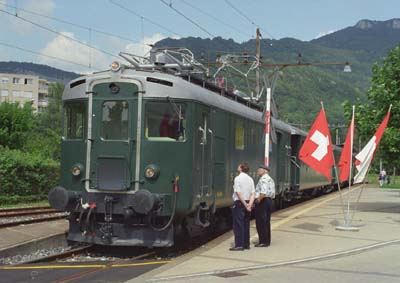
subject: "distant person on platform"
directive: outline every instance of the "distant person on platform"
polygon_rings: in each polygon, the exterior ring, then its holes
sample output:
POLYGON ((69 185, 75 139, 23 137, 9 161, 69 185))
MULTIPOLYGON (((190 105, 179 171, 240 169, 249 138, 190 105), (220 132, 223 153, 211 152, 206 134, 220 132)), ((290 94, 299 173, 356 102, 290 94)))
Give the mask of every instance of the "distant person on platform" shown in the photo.
POLYGON ((387 173, 386 173, 385 169, 382 169, 380 173, 380 186, 384 186, 383 185, 385 182, 387 173))
POLYGON ((250 214, 254 199, 255 188, 253 179, 248 175, 250 169, 248 163, 242 163, 237 168, 239 175, 234 179, 234 183, 233 190, 234 188, 233 198, 234 202, 233 211, 233 227, 234 233, 235 243, 234 247, 230 248, 231 251, 242 251, 245 249, 250 249, 250 214))
POLYGON ((271 240, 271 229, 270 222, 272 210, 272 201, 275 197, 275 185, 274 181, 269 174, 270 170, 268 166, 261 165, 258 169, 257 173, 260 178, 257 184, 255 191, 255 210, 256 226, 258 234, 259 239, 259 243, 254 246, 257 247, 266 247, 270 246, 271 240))

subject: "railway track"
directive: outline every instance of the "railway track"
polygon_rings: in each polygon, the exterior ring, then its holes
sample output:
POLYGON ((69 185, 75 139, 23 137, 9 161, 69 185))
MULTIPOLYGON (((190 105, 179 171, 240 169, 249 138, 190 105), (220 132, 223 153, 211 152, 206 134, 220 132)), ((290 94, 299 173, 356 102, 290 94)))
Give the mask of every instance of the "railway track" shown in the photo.
POLYGON ((0 228, 12 227, 15 226, 34 223, 43 222, 61 219, 65 218, 68 213, 60 212, 47 206, 40 207, 26 207, 22 208, 0 209, 0 228))

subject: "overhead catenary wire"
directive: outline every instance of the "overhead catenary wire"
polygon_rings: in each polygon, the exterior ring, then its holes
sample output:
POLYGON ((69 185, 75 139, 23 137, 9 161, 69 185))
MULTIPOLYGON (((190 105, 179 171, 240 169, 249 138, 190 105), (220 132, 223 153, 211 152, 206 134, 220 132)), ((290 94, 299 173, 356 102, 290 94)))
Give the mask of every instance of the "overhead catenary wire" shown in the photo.
POLYGON ((254 36, 250 34, 228 23, 222 20, 203 10, 199 8, 185 0, 179 0, 183 3, 202 14, 211 18, 215 21, 241 34, 251 38, 254 36))
POLYGON ((205 28, 196 22, 191 19, 182 12, 178 10, 174 7, 173 8, 172 2, 168 3, 164 0, 160 0, 161 2, 174 11, 178 14, 185 18, 188 21, 197 27, 204 32, 211 36, 212 38, 216 36, 214 35, 205 28))
MULTIPOLYGON (((89 66, 79 63, 65 59, 58 57, 39 52, 24 48, 14 45, 8 43, 0 42, 0 45, 15 49, 30 53, 37 55, 38 55, 52 59, 57 60, 75 65, 83 67, 88 68, 89 66)), ((92 68, 99 71, 101 69, 96 68, 92 66, 92 68)))
POLYGON ((148 22, 170 33, 178 36, 183 37, 183 35, 179 34, 168 28, 163 25, 156 22, 147 17, 146 17, 127 7, 123 5, 122 4, 112 0, 109 0, 110 3, 132 14, 136 16, 140 19, 146 20, 148 22))
MULTIPOLYGON (((75 23, 62 19, 51 16, 46 15, 29 10, 21 8, 5 3, 0 2, 0 5, 14 9, 17 11, 22 11, 26 13, 44 18, 52 20, 58 22, 76 27, 85 30, 104 35, 108 36, 131 42, 137 44, 144 44, 134 39, 133 39, 120 35, 105 31, 101 30, 75 23)), ((15 13, 18 14, 17 12, 15 13)))
POLYGON ((47 31, 58 35, 80 44, 89 48, 91 48, 101 52, 108 55, 119 59, 119 57, 115 55, 110 52, 90 45, 80 40, 76 39, 61 32, 57 31, 53 29, 37 23, 26 18, 22 17, 17 14, 13 14, 5 10, 1 9, 0 8, 0 12, 7 14, 23 21, 31 24, 47 31))
MULTIPOLYGON (((263 33, 268 35, 273 39, 277 40, 277 38, 265 29, 262 27, 248 16, 238 8, 234 5, 228 0, 224 0, 227 5, 229 6, 245 19, 252 25, 255 27, 258 27, 262 32, 263 33)), ((278 49, 274 47, 272 43, 270 45, 265 42, 265 41, 262 40, 260 41, 263 45, 264 43, 266 47, 271 47, 276 50, 278 51, 278 49)))

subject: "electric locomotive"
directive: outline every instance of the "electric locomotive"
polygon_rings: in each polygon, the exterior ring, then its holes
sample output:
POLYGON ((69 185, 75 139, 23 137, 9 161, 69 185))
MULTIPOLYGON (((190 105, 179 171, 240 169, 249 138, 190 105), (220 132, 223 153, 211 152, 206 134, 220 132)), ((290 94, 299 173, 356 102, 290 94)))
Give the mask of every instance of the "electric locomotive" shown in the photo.
MULTIPOLYGON (((264 148, 263 139, 265 126, 261 106, 205 80, 205 68, 194 59, 192 52, 185 49, 152 49, 149 58, 144 61, 128 54, 120 53, 130 64, 129 66, 114 62, 109 70, 81 77, 67 84, 62 97, 63 105, 63 127, 60 184, 49 192, 50 205, 57 209, 70 212, 68 240, 106 245, 161 247, 174 246, 174 235, 179 231, 192 236, 213 226, 217 218, 229 218, 233 191, 232 187, 238 163, 247 161, 253 170, 249 173, 255 178, 257 166, 263 162, 264 148)), ((272 117, 273 133, 270 148, 271 173, 276 182, 277 205, 298 197, 305 191, 330 190, 333 184, 297 160, 298 153, 307 133, 272 117)))

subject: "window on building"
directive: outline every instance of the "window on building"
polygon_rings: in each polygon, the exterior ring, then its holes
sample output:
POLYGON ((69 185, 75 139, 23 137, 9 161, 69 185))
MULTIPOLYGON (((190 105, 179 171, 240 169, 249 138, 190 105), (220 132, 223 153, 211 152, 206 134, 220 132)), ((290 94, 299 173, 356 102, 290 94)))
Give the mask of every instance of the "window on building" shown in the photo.
POLYGON ((1 97, 8 97, 9 93, 9 91, 7 90, 1 90, 1 97))
POLYGON ((86 113, 84 102, 69 102, 64 104, 64 118, 63 137, 66 139, 83 139, 85 132, 86 118, 85 111, 86 113))
POLYGON ((107 140, 128 140, 128 114, 129 106, 127 101, 105 101, 102 106, 102 116, 101 137, 107 140))
POLYGON ((32 92, 28 91, 24 91, 21 96, 25 98, 32 99, 33 95, 32 92))
POLYGON ((235 131, 235 148, 239 150, 244 150, 245 146, 245 139, 244 122, 241 120, 236 120, 235 131))
POLYGON ((20 82, 20 78, 13 78, 13 84, 19 84, 20 82))
POLYGON ((31 85, 33 83, 33 79, 25 78, 24 82, 25 82, 26 85, 31 85))
POLYGON ((9 83, 9 78, 5 77, 3 77, 1 81, 2 81, 3 84, 5 84, 9 83))
POLYGON ((180 103, 155 102, 151 102, 146 105, 145 135, 148 140, 159 141, 180 141, 182 142, 186 140, 186 116, 185 105, 180 103))
POLYGON ((13 97, 20 97, 21 96, 21 92, 19 91, 12 91, 13 97))

